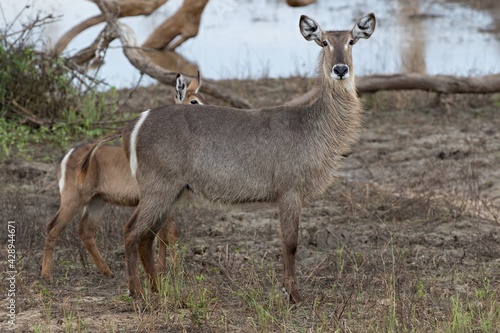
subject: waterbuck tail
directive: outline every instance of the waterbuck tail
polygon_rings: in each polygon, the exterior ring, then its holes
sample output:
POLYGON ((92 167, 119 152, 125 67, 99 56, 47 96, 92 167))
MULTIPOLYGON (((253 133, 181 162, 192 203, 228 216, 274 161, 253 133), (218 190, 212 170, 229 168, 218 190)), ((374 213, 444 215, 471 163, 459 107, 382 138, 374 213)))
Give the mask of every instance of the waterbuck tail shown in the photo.
POLYGON ((122 136, 122 130, 114 134, 100 140, 94 143, 94 144, 90 149, 83 157, 78 168, 77 173, 77 179, 79 184, 82 185, 86 178, 90 164, 98 148, 103 144, 114 140, 122 136))

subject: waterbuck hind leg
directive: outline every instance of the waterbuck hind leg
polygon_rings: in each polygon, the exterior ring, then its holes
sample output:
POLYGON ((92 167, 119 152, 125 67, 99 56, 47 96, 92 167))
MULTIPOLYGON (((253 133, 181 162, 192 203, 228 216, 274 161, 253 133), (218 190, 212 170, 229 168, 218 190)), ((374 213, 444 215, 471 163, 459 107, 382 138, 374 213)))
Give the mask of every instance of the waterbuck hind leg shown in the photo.
POLYGON ((83 206, 73 201, 69 201, 65 202, 61 202, 60 207, 55 216, 47 223, 46 228, 44 250, 41 273, 41 277, 49 281, 51 277, 51 271, 53 260, 53 254, 56 242, 60 234, 66 227, 76 214, 82 210, 83 206))
POLYGON ((283 284, 284 290, 288 295, 291 302, 296 303, 300 303, 303 299, 299 291, 296 275, 296 270, 295 266, 296 260, 296 254, 298 243, 298 238, 300 215, 302 204, 301 196, 297 193, 288 193, 281 197, 279 201, 280 234, 282 250, 282 261, 284 274, 283 279, 283 284))
POLYGON ((91 257, 98 268, 101 272, 108 276, 113 276, 112 272, 102 257, 95 243, 95 231, 98 223, 101 218, 105 203, 101 198, 93 197, 85 208, 84 213, 78 225, 77 230, 80 238, 91 257))
POLYGON ((157 281, 157 276, 156 269, 154 264, 153 245, 156 232, 150 230, 150 231, 143 235, 139 241, 138 248, 138 252, 145 272, 148 278, 149 283, 150 287, 153 292, 158 292, 157 281))
POLYGON ((138 206, 129 220, 124 226, 124 239, 125 247, 126 267, 127 271, 128 281, 129 296, 135 298, 141 294, 142 290, 138 274, 138 265, 137 261, 138 257, 138 241, 136 240, 137 236, 132 232, 134 231, 139 211, 139 206, 138 206))
POLYGON ((183 187, 182 186, 173 191, 169 191, 168 186, 162 188, 164 194, 142 192, 141 200, 133 215, 124 228, 125 252, 129 282, 129 292, 132 297, 138 296, 141 292, 140 281, 138 271, 138 264, 137 260, 139 254, 145 271, 151 284, 152 290, 156 290, 156 272, 153 255, 152 246, 154 238, 159 231, 166 223, 166 219, 174 202, 177 200, 183 187))
POLYGON ((158 254, 157 261, 156 265, 159 272, 166 272, 166 257, 167 247, 169 247, 171 252, 171 257, 174 258, 176 257, 176 245, 178 241, 179 230, 173 219, 170 213, 165 224, 161 229, 158 236, 158 254))
MULTIPOLYGON (((152 291, 158 292, 157 281, 158 278, 156 268, 154 263, 153 246, 154 239, 156 235, 161 235, 165 229, 168 234, 171 220, 170 218, 165 219, 165 216, 170 216, 170 214, 167 215, 160 211, 160 215, 149 228, 149 230, 143 231, 138 245, 138 252, 152 291)), ((157 206, 153 206, 149 211, 156 211, 157 206)), ((166 261, 165 257, 162 259, 164 264, 166 261)), ((164 256, 166 252, 166 247, 163 252, 164 256)), ((170 213, 170 207, 167 207, 170 213)), ((150 214, 146 214, 144 215, 151 216, 150 214)), ((162 242, 164 241, 160 240, 158 241, 162 242)))

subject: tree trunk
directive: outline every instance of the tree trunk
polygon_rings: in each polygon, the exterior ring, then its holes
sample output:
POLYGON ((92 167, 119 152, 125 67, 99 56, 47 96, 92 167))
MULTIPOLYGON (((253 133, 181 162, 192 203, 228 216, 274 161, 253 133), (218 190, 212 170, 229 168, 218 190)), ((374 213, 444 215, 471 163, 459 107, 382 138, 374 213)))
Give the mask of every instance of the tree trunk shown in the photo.
POLYGON ((106 19, 104 15, 100 14, 100 15, 95 16, 88 19, 75 26, 63 35, 56 43, 54 47, 52 52, 56 54, 60 54, 75 37, 82 32, 87 29, 91 27, 100 23, 105 22, 106 19))
POLYGON ((113 16, 118 18, 123 17, 145 15, 149 15, 155 11, 169 0, 87 0, 95 3, 99 8, 103 14, 110 14, 113 16))
POLYGON ((56 43, 53 49, 54 54, 60 54, 76 36, 85 30, 93 26, 106 21, 106 16, 111 16, 119 18, 123 17, 145 15, 149 15, 165 3, 168 0, 89 0, 97 5, 101 11, 101 14, 88 19, 75 26, 63 35, 56 43))
MULTIPOLYGON (((119 38, 121 41, 124 53, 130 63, 140 71, 152 77, 160 82, 171 86, 175 86, 175 82, 178 71, 169 71, 154 63, 139 47, 132 29, 126 25, 115 20, 110 21, 92 44, 74 56, 72 59, 84 63, 90 60, 103 49, 107 47, 114 39, 119 38)), ((252 108, 251 104, 247 101, 240 98, 228 89, 222 90, 208 80, 204 79, 201 91, 202 92, 229 103, 234 107, 243 108, 252 108)))
POLYGON ((292 7, 299 7, 306 6, 315 2, 317 0, 286 0, 287 4, 292 7))
POLYGON ((371 92, 375 92, 381 90, 421 90, 445 93, 495 93, 500 92, 500 74, 481 76, 483 77, 465 77, 443 76, 433 76, 421 74, 412 73, 408 74, 378 75, 360 77, 357 81, 358 92, 362 93, 371 92))
MULTIPOLYGON (((384 90, 422 90, 443 93, 453 93, 457 94, 464 93, 477 93, 481 94, 492 93, 500 93, 500 74, 481 76, 483 77, 465 77, 443 76, 434 76, 422 74, 411 73, 407 74, 381 75, 366 76, 357 78, 357 89, 358 93, 371 93, 384 90)), ((301 105, 310 102, 316 94, 316 88, 313 89, 289 101, 286 105, 301 105)))
POLYGON ((145 48, 149 48, 158 50, 162 50, 166 48, 169 50, 173 50, 190 38, 194 37, 198 34, 202 13, 209 0, 184 0, 183 4, 175 14, 170 17, 154 30, 142 46, 145 48))

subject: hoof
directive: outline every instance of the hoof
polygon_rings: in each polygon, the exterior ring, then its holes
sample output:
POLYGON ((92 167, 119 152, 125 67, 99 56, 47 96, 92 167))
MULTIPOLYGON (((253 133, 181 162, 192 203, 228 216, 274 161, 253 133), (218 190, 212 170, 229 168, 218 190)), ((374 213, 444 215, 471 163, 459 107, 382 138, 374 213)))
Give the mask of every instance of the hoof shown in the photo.
POLYGON ((44 279, 44 282, 48 283, 52 283, 52 276, 49 274, 43 274, 42 272, 41 277, 43 281, 44 279))
POLYGON ((131 298, 135 300, 141 299, 140 298, 140 293, 138 293, 134 291, 129 290, 128 295, 131 298))
POLYGON ((298 290, 295 290, 290 293, 287 291, 285 287, 282 287, 282 293, 284 298, 293 304, 298 304, 303 302, 303 298, 298 290))

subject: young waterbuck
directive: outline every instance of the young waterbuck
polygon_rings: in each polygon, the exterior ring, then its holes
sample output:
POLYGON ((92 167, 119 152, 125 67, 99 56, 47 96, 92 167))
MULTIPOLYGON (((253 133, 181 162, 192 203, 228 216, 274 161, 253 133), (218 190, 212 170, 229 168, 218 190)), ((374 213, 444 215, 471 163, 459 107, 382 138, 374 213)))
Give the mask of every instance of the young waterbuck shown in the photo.
MULTIPOLYGON (((95 151, 95 157, 89 167, 87 177, 80 185, 77 180, 77 171, 83 157, 92 148, 94 144, 84 144, 71 149, 58 164, 56 173, 61 197, 59 209, 56 214, 46 225, 45 247, 42 265, 41 276, 47 279, 51 278, 51 270, 54 247, 58 237, 75 215, 83 210, 83 214, 77 229, 80 238, 99 270, 110 277, 113 273, 103 259, 95 243, 94 235, 106 203, 124 206, 136 206, 139 202, 139 189, 135 178, 131 175, 129 163, 122 147, 104 146, 95 151)), ((174 100, 178 104, 205 104, 204 98, 198 93, 201 83, 199 72, 197 76, 186 88, 184 77, 179 74, 176 80, 176 92, 174 100)), ((160 269, 164 267, 166 259, 166 244, 176 244, 178 236, 178 230, 172 219, 168 217, 167 222, 160 233, 158 262, 160 269)))
POLYGON ((181 74, 178 74, 176 80, 176 85, 175 87, 176 91, 174 99, 176 104, 199 104, 203 105, 207 104, 203 96, 198 93, 202 83, 199 71, 198 71, 197 75, 187 87, 184 78, 181 74))
MULTIPOLYGON (((124 228, 125 246, 129 291, 133 297, 141 292, 137 261, 139 255, 153 290, 156 290, 156 275, 152 252, 153 241, 173 206, 184 191, 191 191, 211 200, 224 203, 267 202, 276 203, 279 211, 281 247, 284 273, 283 286, 292 301, 298 302, 302 300, 296 277, 295 260, 297 249, 300 214, 303 202, 322 194, 332 182, 344 154, 355 140, 360 123, 361 106, 356 91, 352 58, 352 47, 361 38, 369 38, 374 30, 376 22, 374 14, 368 14, 360 19, 351 31, 323 31, 314 20, 306 16, 300 18, 300 30, 305 39, 313 41, 322 48, 319 60, 318 94, 315 101, 305 106, 285 106, 252 110, 244 110, 212 106, 197 109, 184 105, 166 106, 146 111, 124 128, 122 143, 129 159, 132 176, 137 178, 142 199, 124 228)), ((119 136, 115 135, 101 141, 103 143, 119 136)), ((81 171, 85 175, 85 168, 83 163, 81 171)))

